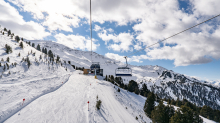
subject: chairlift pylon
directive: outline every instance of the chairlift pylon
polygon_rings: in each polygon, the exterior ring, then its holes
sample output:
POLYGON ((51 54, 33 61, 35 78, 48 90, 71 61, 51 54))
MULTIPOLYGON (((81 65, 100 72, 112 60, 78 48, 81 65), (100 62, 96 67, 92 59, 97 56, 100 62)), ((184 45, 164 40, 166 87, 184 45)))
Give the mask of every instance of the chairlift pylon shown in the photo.
POLYGON ((132 75, 132 69, 128 67, 127 60, 127 56, 123 57, 126 59, 126 66, 124 67, 120 67, 116 68, 115 72, 115 76, 118 77, 131 77, 132 75))

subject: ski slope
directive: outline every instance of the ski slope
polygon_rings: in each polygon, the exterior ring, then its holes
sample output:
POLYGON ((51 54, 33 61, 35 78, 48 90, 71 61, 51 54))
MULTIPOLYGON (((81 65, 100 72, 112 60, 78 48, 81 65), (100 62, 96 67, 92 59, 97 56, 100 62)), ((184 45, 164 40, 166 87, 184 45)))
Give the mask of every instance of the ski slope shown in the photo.
MULTIPOLYGON (((2 65, 9 64, 9 69, 3 70, 3 65, 0 69, 1 76, 0 81, 0 122, 13 123, 30 123, 49 122, 53 123, 60 122, 93 123, 97 122, 106 123, 104 122, 113 123, 133 123, 138 122, 142 123, 144 122, 149 123, 152 121, 144 114, 143 109, 146 98, 126 91, 126 90, 121 89, 121 93, 117 92, 118 87, 108 82, 104 81, 101 76, 99 80, 95 80, 93 76, 89 76, 78 74, 82 71, 75 71, 72 66, 63 62, 63 60, 67 61, 71 61, 71 64, 80 67, 88 68, 91 64, 90 58, 91 56, 90 52, 74 50, 55 42, 35 41, 30 41, 36 45, 40 43, 41 47, 46 47, 61 57, 62 65, 54 62, 53 63, 49 62, 49 57, 45 54, 41 52, 24 42, 24 49, 20 48, 19 43, 11 39, 7 35, 7 31, 4 35, 0 34, 0 59, 4 58, 4 61, 0 61, 2 65), (101 110, 97 111, 95 107, 97 99, 96 98, 97 94, 102 103, 101 110), (13 52, 9 54, 5 54, 5 43, 12 47, 13 52), (22 58, 26 58, 29 57, 31 64, 30 68, 27 67, 27 62, 23 61, 22 58), (10 62, 6 62, 6 57, 10 57, 10 62), (16 67, 11 64, 15 62, 18 63, 16 67), (89 102, 90 109, 88 112, 88 100, 89 102), (24 104, 22 105, 23 98, 25 98, 24 104), (39 59, 41 55, 43 59, 39 59)), ((128 84, 129 80, 136 80, 139 84, 140 89, 141 87, 141 83, 146 83, 149 88, 155 85, 160 86, 162 79, 159 77, 165 69, 159 66, 153 66, 149 65, 145 66, 137 66, 129 65, 133 71, 133 77, 123 78, 125 84, 128 84)), ((110 59, 96 53, 93 53, 93 57, 100 62, 101 66, 104 70, 104 75, 113 75, 116 68, 124 64, 111 59, 110 59)), ((205 122, 209 123, 210 120, 203 118, 205 122)), ((168 78, 162 81, 169 81, 174 79, 168 79, 168 78)))
POLYGON ((101 80, 94 79, 94 76, 87 76, 79 74, 79 70, 73 73, 73 74, 65 84, 57 90, 48 94, 42 96, 37 99, 28 105, 22 108, 21 110, 5 121, 5 123, 35 123, 39 122, 56 123, 97 123, 95 122, 104 123, 136 123, 144 121, 148 122, 152 121, 144 115, 139 112, 130 111, 129 109, 132 109, 131 106, 127 105, 127 109, 119 101, 123 94, 127 93, 130 97, 126 97, 126 95, 123 100, 128 104, 135 106, 137 110, 142 110, 145 100, 145 98, 126 91, 119 92, 115 91, 117 90, 111 83, 101 80), (96 97, 98 94, 98 98, 102 101, 101 109, 98 111, 95 106, 97 101, 96 97), (128 99, 131 97, 134 100, 142 102, 143 104, 137 105, 128 99), (136 120, 134 115, 132 115, 136 113, 139 120, 136 120), (143 119, 141 119, 137 114, 142 115, 143 119), (88 100, 90 102, 88 111, 88 100))

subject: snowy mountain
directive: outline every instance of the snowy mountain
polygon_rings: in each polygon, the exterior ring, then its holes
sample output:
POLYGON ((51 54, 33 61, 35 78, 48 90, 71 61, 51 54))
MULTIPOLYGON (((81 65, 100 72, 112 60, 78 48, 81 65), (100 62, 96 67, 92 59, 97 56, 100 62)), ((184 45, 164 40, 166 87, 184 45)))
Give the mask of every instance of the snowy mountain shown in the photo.
MULTIPOLYGON (((133 77, 124 77, 124 84, 128 84, 129 80, 134 80, 138 82, 141 89, 143 83, 147 83, 148 89, 152 91, 160 97, 160 98, 181 99, 185 98, 186 99, 193 103, 195 103, 199 106, 207 105, 215 109, 220 110, 220 90, 218 82, 212 82, 202 81, 192 77, 177 73, 159 66, 153 66, 149 65, 143 66, 138 66, 128 65, 132 70, 133 77)), ((84 51, 74 50, 68 47, 61 44, 57 44, 56 42, 48 41, 30 41, 47 48, 51 50, 61 57, 67 61, 71 61, 71 64, 76 66, 88 68, 91 64, 91 51, 84 51)), ((124 64, 113 59, 106 58, 106 57, 93 52, 93 61, 100 62, 101 66, 104 71, 104 75, 115 75, 115 69, 120 66, 123 66, 124 64)))
MULTIPOLYGON (((97 80, 92 76, 81 75, 81 71, 76 70, 71 66, 89 68, 91 64, 91 52, 76 50, 55 42, 49 41, 23 40, 18 42, 7 36, 7 31, 3 36, 0 32, 0 58, 1 62, 0 73, 0 122, 12 123, 25 122, 133 122, 153 122, 143 113, 143 108, 146 98, 142 96, 121 89, 121 92, 117 92, 118 87, 108 82, 104 81, 102 76, 97 80), (39 43, 41 49, 46 48, 52 51, 55 59, 51 61, 50 57, 44 53, 40 52, 36 48, 39 43), (100 111, 95 111, 95 105, 97 100, 96 95, 102 102, 102 107, 100 111), (6 44, 11 47, 12 52, 7 55, 5 46, 6 44), (56 62, 57 56, 60 56, 60 60, 56 62), (24 48, 21 48, 20 43, 22 41, 24 48), (36 47, 31 47, 33 42, 36 47), (30 62, 30 67, 28 64, 28 58, 30 62), (90 108, 88 111, 88 100, 90 108), (26 41, 31 42, 30 46, 26 41), (70 61, 71 65, 66 62, 70 61), (8 57, 10 61, 6 61, 8 57)), ((138 82, 140 89, 145 82, 149 90, 150 90, 157 94, 160 98, 182 99, 184 98, 200 106, 207 105, 216 109, 220 109, 220 90, 216 83, 210 83, 198 80, 194 78, 179 74, 159 66, 153 66, 149 65, 143 66, 138 66, 128 65, 132 69, 133 77, 124 77, 123 81, 126 85, 130 80, 134 80, 138 82)), ((100 62, 101 67, 104 71, 104 75, 114 75, 116 68, 124 65, 124 63, 106 57, 93 52, 93 62, 100 62)))

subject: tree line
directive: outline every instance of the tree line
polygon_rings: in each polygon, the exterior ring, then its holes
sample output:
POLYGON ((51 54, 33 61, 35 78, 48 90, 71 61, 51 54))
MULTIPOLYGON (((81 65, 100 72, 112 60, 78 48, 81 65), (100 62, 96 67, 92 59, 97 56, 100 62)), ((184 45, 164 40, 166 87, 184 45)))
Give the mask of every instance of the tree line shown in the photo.
MULTIPOLYGON (((204 105, 203 107, 199 107, 185 99, 181 100, 178 97, 177 100, 172 99, 160 99, 157 95, 152 92, 150 92, 147 88, 145 82, 139 90, 138 84, 136 81, 132 80, 129 81, 129 84, 125 84, 123 83, 123 79, 120 77, 115 77, 112 75, 105 75, 107 76, 103 79, 110 82, 130 92, 134 92, 135 94, 140 95, 139 94, 147 98, 143 109, 146 115, 150 118, 151 118, 154 123, 203 123, 203 121, 201 117, 198 116, 200 115, 208 119, 213 120, 217 122, 220 122, 220 112, 219 110, 215 110, 208 106, 204 105), (179 108, 175 111, 174 107, 172 105, 178 106, 179 108), (167 106, 166 104, 165 106, 163 101, 167 101, 167 106), (158 105, 156 107, 156 103, 157 101, 158 105)), ((117 91, 120 92, 120 90, 117 91)))

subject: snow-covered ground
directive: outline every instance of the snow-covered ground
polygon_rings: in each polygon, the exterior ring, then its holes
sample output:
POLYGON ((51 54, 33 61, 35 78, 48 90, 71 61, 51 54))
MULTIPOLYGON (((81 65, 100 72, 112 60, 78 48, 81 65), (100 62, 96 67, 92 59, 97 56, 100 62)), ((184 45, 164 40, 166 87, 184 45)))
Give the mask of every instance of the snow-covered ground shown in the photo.
POLYGON ((61 66, 60 64, 53 63, 55 64, 48 63, 48 58, 41 52, 30 46, 24 42, 24 49, 20 48, 19 44, 15 41, 10 39, 5 31, 5 35, 0 34, 0 60, 2 66, 0 68, 0 123, 18 111, 22 108, 21 105, 24 98, 25 100, 25 105, 29 104, 37 98, 58 88, 67 81, 70 75, 74 71, 71 65, 65 65, 61 66), (5 51, 5 44, 9 45, 12 49, 12 53, 7 54, 5 51), (29 69, 26 62, 22 61, 23 57, 25 59, 29 57, 31 65, 29 69), (9 62, 6 61, 7 57, 10 58, 9 62), (4 65, 6 66, 6 70, 3 70, 4 65), (9 66, 9 70, 7 68, 6 62, 9 66), (43 57, 40 60, 40 54, 43 57), (15 63, 16 61, 17 65, 11 65, 15 63), (20 53, 20 56, 17 55, 20 53), (68 69, 66 72, 66 68, 68 69))
POLYGON ((147 122, 147 123, 152 121, 143 113, 143 106, 145 102, 145 98, 140 96, 133 93, 128 92, 122 89, 121 92, 117 92, 117 87, 114 88, 114 85, 109 82, 102 80, 98 80, 91 76, 80 75, 78 70, 72 74, 68 81, 55 91, 40 97, 26 106, 24 106, 21 110, 17 112, 11 117, 4 122, 7 123, 13 123, 36 122, 61 123, 61 122, 78 123, 97 123, 95 122, 104 123, 106 122, 111 123, 126 123, 147 122), (96 97, 98 94, 98 99, 102 101, 101 109, 98 111, 95 106, 97 101, 96 97), (136 121, 136 115, 139 118, 136 121), (88 108, 88 100, 89 102, 89 111, 88 108))

